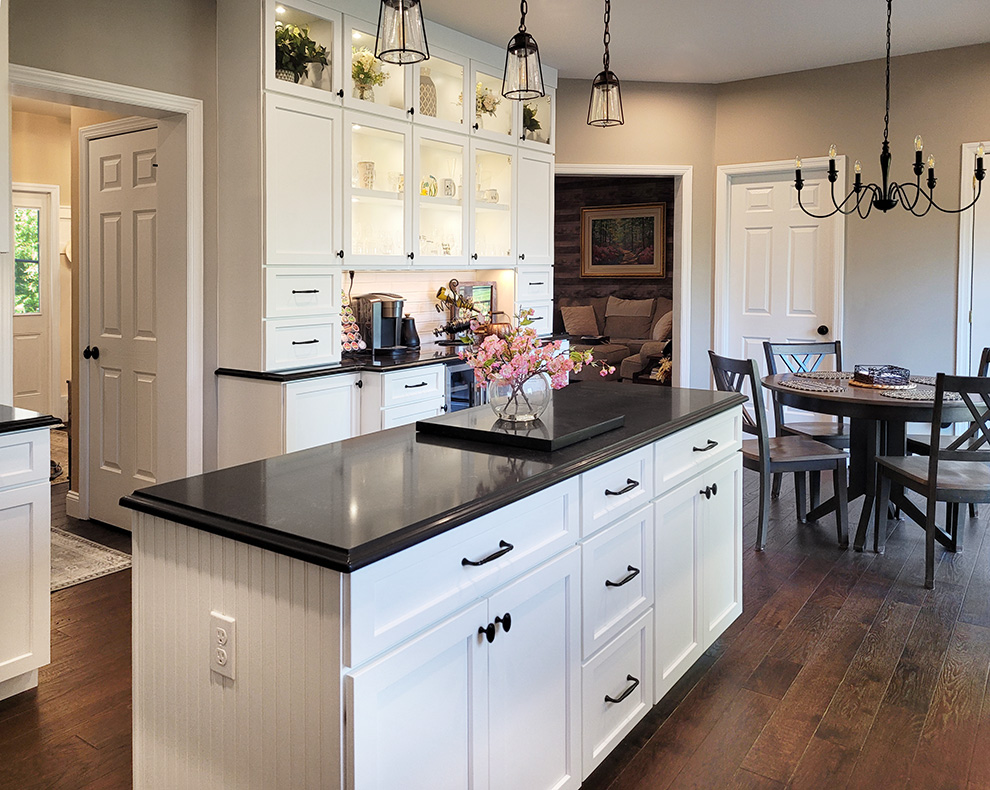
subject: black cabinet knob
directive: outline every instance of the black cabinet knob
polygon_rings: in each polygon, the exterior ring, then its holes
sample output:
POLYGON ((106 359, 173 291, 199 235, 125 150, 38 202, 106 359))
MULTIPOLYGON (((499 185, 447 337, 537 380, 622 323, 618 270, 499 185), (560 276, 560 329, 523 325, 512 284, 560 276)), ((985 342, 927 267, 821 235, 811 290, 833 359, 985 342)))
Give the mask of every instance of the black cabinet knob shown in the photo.
POLYGON ((478 627, 478 635, 484 635, 489 643, 493 642, 496 634, 496 626, 492 623, 490 623, 486 626, 478 627))
POLYGON ((507 612, 502 616, 497 616, 494 622, 497 624, 501 624, 504 631, 507 633, 510 631, 512 622, 511 614, 507 612))

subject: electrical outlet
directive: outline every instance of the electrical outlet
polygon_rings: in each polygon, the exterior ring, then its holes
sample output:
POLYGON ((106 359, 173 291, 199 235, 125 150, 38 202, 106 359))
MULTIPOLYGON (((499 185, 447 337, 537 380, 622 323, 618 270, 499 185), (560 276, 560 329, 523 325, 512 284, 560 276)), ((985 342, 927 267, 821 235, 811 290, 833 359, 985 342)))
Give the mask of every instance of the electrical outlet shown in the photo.
POLYGON ((210 621, 210 667, 213 672, 233 680, 235 679, 236 639, 235 619, 212 611, 210 621))

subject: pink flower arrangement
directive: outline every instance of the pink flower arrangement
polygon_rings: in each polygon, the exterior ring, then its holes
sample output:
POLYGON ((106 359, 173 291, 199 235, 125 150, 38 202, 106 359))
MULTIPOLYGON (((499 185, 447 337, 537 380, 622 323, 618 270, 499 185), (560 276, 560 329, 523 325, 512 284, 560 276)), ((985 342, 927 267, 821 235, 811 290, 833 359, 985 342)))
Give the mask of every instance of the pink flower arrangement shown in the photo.
MULTIPOLYGON (((543 342, 530 326, 533 309, 520 311, 518 318, 518 326, 501 335, 488 335, 476 348, 460 351, 460 356, 473 368, 476 380, 479 384, 494 381, 510 385, 515 393, 520 391, 524 382, 542 372, 548 375, 553 389, 560 389, 567 385, 570 372, 580 372, 584 366, 594 364, 592 351, 563 350, 561 341, 543 342)), ((600 375, 606 376, 615 371, 614 367, 601 365, 600 375)))

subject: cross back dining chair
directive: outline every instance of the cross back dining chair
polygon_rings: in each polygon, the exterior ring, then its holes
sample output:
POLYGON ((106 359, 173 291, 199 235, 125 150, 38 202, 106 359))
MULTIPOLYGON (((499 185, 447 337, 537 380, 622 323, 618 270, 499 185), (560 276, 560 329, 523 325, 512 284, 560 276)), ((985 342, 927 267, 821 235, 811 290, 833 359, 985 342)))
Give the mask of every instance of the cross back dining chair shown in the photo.
POLYGON ((757 438, 742 441, 743 466, 760 474, 759 520, 757 530, 756 549, 761 552, 765 547, 771 495, 771 478, 772 474, 793 472, 795 476, 795 496, 798 521, 806 522, 804 472, 832 471, 836 497, 836 521, 838 542, 841 549, 848 546, 848 508, 846 474, 846 456, 841 450, 801 436, 785 436, 769 437, 762 387, 756 361, 752 359, 744 360, 722 357, 709 350, 716 388, 722 391, 744 392, 745 384, 749 384, 752 402, 752 415, 747 408, 743 407, 743 431, 757 438))
POLYGON ((936 540, 953 553, 960 548, 958 537, 958 511, 960 503, 990 502, 990 378, 954 376, 939 373, 936 379, 930 448, 937 448, 926 457, 918 456, 878 456, 877 506, 874 529, 874 550, 883 552, 886 529, 885 523, 892 485, 899 485, 925 496, 927 501, 923 527, 926 535, 925 574, 925 588, 934 588, 934 545, 936 540), (943 444, 940 431, 945 393, 957 393, 971 414, 972 422, 965 432, 943 444), (936 525, 936 505, 939 501, 946 503, 946 529, 936 525))
MULTIPOLYGON (((799 373, 826 370, 825 363, 832 361, 837 372, 842 370, 841 340, 825 342, 789 343, 776 343, 768 341, 763 342, 769 376, 786 372, 799 373)), ((848 448, 850 443, 849 426, 842 417, 837 421, 818 419, 786 421, 783 407, 774 395, 773 406, 776 435, 780 436, 795 435, 816 440, 833 447, 848 448)), ((811 508, 817 507, 819 495, 818 476, 813 474, 811 480, 811 508)), ((774 475, 772 493, 773 499, 779 495, 782 475, 774 475)))

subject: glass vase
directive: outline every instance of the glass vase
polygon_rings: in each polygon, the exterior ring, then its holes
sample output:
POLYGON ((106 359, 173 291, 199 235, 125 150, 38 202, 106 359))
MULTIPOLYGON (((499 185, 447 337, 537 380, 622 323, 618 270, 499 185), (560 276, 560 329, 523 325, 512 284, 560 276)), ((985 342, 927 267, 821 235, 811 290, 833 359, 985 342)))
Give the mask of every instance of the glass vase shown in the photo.
POLYGON ((552 400, 552 390, 550 377, 545 373, 538 373, 518 384, 495 380, 488 383, 488 402, 499 419, 509 422, 528 422, 538 419, 546 410, 552 400))
POLYGON ((374 102, 374 93, 373 86, 359 83, 354 83, 352 94, 354 98, 374 102))

